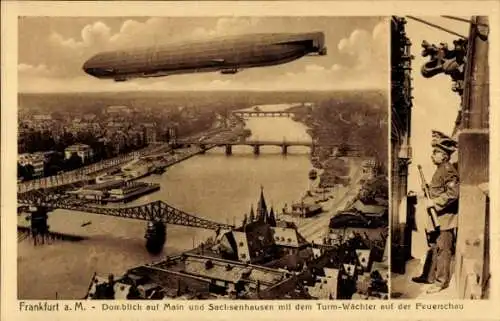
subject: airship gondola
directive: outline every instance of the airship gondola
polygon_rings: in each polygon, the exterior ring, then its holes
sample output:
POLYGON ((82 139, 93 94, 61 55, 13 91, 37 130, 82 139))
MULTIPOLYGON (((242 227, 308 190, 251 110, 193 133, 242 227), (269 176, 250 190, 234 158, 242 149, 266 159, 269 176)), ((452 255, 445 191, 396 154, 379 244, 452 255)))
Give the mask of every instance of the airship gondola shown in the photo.
POLYGON ((284 33, 242 35, 199 41, 160 45, 123 50, 109 51, 99 53, 87 60, 82 67, 85 72, 100 79, 113 79, 118 82, 133 78, 161 77, 170 75, 200 72, 211 72, 216 71, 222 74, 234 74, 243 69, 282 64, 293 61, 307 55, 326 55, 327 51, 324 42, 324 34, 320 32, 294 34, 284 33))

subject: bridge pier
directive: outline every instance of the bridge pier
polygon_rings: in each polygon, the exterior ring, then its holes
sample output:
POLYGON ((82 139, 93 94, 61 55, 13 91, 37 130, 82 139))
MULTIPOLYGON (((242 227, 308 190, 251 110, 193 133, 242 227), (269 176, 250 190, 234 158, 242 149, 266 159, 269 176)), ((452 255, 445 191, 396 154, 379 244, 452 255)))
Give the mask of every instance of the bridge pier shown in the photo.
POLYGON ((230 155, 232 155, 232 145, 229 144, 225 146, 225 154, 229 156, 230 155))
POLYGON ((253 147, 254 151, 254 155, 259 155, 260 153, 260 145, 254 145, 253 147))
POLYGON ((204 144, 200 144, 199 146, 201 150, 200 153, 201 154, 205 154, 206 150, 206 146, 204 144))
POLYGON ((159 221, 149 221, 147 227, 145 235, 146 241, 146 248, 150 253, 155 254, 159 254, 163 249, 164 245, 166 241, 167 232, 166 230, 166 226, 163 222, 159 221))
POLYGON ((48 219, 48 209, 42 206, 37 206, 36 210, 32 211, 30 216, 31 224, 31 234, 33 238, 35 245, 37 245, 39 236, 43 245, 45 243, 45 239, 48 235, 49 227, 47 223, 48 219))
POLYGON ((282 155, 287 155, 288 151, 286 150, 288 150, 288 146, 286 145, 282 145, 282 155))

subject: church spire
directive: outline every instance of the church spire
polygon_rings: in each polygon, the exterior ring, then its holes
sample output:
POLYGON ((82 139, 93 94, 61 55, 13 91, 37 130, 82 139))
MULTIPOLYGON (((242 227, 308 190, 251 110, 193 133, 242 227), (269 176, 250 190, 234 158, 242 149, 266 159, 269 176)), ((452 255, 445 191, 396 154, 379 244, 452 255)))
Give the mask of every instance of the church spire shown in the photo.
POLYGON ((243 228, 244 227, 246 226, 248 222, 248 218, 246 213, 245 212, 242 224, 243 228))
POLYGON ((253 204, 251 204, 250 214, 249 217, 249 221, 250 223, 254 221, 255 221, 255 215, 254 211, 253 204))
POLYGON ((271 207, 267 222, 270 226, 276 227, 276 220, 273 207, 271 205, 271 207))
POLYGON ((261 184, 261 192, 260 197, 257 208, 257 220, 263 222, 267 222, 268 218, 268 213, 264 195, 263 191, 263 187, 261 184))

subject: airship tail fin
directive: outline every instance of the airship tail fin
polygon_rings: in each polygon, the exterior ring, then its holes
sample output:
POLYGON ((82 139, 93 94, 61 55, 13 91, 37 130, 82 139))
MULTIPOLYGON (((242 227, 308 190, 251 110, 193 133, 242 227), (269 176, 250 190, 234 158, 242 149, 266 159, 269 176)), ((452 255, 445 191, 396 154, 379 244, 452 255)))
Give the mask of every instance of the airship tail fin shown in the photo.
POLYGON ((225 59, 221 58, 217 58, 210 60, 215 63, 222 64, 225 62, 225 59))

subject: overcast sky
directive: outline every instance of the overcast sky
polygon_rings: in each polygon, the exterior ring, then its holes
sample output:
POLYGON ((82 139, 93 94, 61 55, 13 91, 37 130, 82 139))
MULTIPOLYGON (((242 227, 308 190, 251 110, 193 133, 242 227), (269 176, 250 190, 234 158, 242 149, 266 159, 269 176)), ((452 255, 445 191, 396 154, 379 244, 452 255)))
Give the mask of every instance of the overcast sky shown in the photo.
MULTIPOLYGON (((447 42, 450 48, 453 49, 453 40, 458 39, 458 37, 413 20, 407 18, 406 32, 412 43, 412 52, 416 58, 412 61, 413 71, 413 89, 412 132, 413 161, 410 167, 409 188, 420 193, 420 185, 416 165, 421 164, 426 175, 426 178, 429 182, 435 168, 430 158, 432 149, 431 144, 431 130, 435 129, 451 136, 460 105, 459 95, 451 91, 452 83, 450 76, 442 74, 429 78, 423 78, 420 72, 421 67, 428 59, 421 56, 421 44, 423 40, 438 45, 442 42, 447 42)), ((457 32, 465 36, 469 35, 469 24, 439 17, 418 17, 427 21, 457 32)))
POLYGON ((19 92, 117 91, 124 90, 212 90, 243 89, 266 90, 290 90, 387 88, 388 70, 388 19, 380 17, 214 17, 173 18, 167 17, 101 17, 21 17, 19 21, 19 92), (110 49, 197 39, 206 39, 223 35, 268 32, 306 32, 322 30, 325 34, 328 56, 310 56, 282 65, 244 70, 234 75, 222 75, 218 73, 206 73, 170 76, 161 78, 136 80, 118 83, 112 81, 96 79, 84 73, 81 68, 84 61, 97 52, 110 49))

